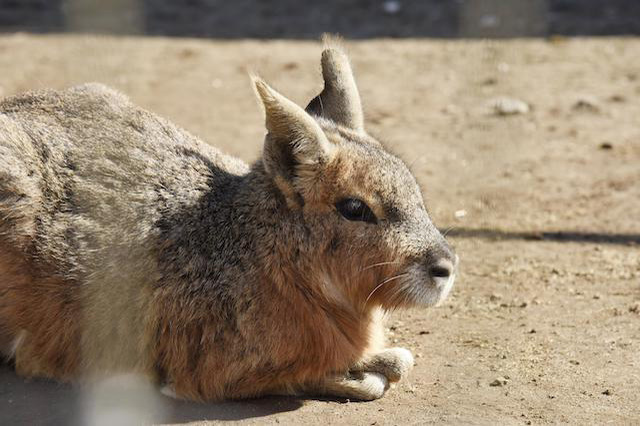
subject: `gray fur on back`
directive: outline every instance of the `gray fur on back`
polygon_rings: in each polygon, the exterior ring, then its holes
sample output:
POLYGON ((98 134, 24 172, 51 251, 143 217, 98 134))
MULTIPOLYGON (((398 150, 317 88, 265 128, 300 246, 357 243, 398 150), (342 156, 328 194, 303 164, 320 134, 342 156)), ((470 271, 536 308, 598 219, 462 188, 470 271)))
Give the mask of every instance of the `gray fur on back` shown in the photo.
POLYGON ((164 215, 176 216, 171 211, 177 208, 188 208, 202 195, 197 192, 232 186, 249 169, 242 161, 223 154, 167 121, 135 106, 124 96, 100 84, 87 84, 62 91, 43 91, 8 99, 0 104, 0 192, 0 218, 0 232, 9 235, 23 235, 36 243, 34 247, 20 247, 50 257, 42 260, 65 264, 68 268, 64 273, 81 273, 73 268, 83 268, 91 259, 70 263, 70 259, 96 255, 101 248, 118 246, 123 249, 134 243, 130 238, 143 240, 158 232, 156 225, 164 215), (33 225, 25 225, 16 233, 20 218, 15 216, 15 199, 32 214, 36 212, 38 219, 33 225), (9 233, 7 227, 15 227, 9 233))

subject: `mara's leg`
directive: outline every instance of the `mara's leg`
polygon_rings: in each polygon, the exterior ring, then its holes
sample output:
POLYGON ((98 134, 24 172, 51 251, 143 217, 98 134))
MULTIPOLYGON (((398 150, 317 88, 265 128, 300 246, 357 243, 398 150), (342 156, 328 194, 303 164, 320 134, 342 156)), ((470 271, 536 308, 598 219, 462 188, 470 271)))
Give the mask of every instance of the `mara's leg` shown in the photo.
POLYGON ((286 389, 278 393, 291 394, 300 394, 326 396, 362 400, 373 400, 382 397, 388 388, 390 383, 397 382, 405 378, 413 367, 414 359, 410 351, 404 348, 384 348, 383 313, 379 311, 374 313, 370 327, 371 342, 368 352, 361 360, 351 367, 347 375, 329 377, 320 383, 299 388, 286 389))
MULTIPOLYGON (((310 396, 322 396, 367 401, 381 398, 389 387, 389 382, 396 382, 406 377, 413 366, 413 357, 408 349, 400 348, 390 348, 381 351, 364 359, 353 366, 348 374, 330 376, 321 381, 310 384, 285 386, 264 393, 275 395, 310 396)), ((169 397, 177 399, 183 399, 181 395, 177 395, 172 385, 168 384, 161 388, 161 393, 169 397)))
MULTIPOLYGON (((238 392, 230 396, 234 398, 243 398, 264 395, 320 396, 360 400, 374 400, 382 397, 389 387, 389 383, 396 382, 406 377, 413 366, 414 360, 411 352, 403 348, 392 348, 384 349, 384 340, 382 324, 382 316, 378 314, 371 324, 370 334, 372 337, 370 346, 361 360, 354 364, 346 374, 334 374, 320 380, 305 383, 285 382, 274 385, 268 379, 260 383, 260 379, 247 380, 249 392, 238 392)), ((166 396, 181 399, 185 397, 175 390, 170 382, 162 388, 161 392, 166 396)), ((231 395, 220 393, 220 399, 231 395)), ((266 379, 264 375, 257 376, 266 379)))
MULTIPOLYGON (((246 395, 233 395, 232 399, 267 395, 305 396, 314 397, 330 397, 366 401, 374 400, 381 398, 389 386, 389 382, 385 376, 376 372, 355 372, 344 375, 336 375, 328 377, 323 380, 312 383, 279 386, 275 388, 268 388, 263 391, 256 394, 246 395)), ((174 399, 182 400, 188 398, 182 395, 178 394, 172 384, 165 384, 159 391, 164 395, 174 399)))
POLYGON ((397 347, 393 348, 385 348, 384 323, 385 314, 380 310, 373 311, 369 332, 371 337, 369 347, 362 359, 350 368, 350 372, 373 372, 381 374, 387 378, 389 382, 396 382, 404 378, 412 368, 414 363, 413 357, 410 351, 406 349, 397 347))
POLYGON ((373 372, 381 374, 387 378, 389 382, 396 382, 406 377, 409 372, 412 368, 414 363, 413 357, 410 351, 404 348, 397 347, 385 349, 366 358, 360 361, 350 369, 353 372, 373 372))
POLYGON ((327 396, 367 401, 381 398, 389 386, 389 382, 396 382, 406 377, 413 366, 413 357, 408 349, 400 348, 389 348, 370 356, 354 365, 347 375, 330 377, 315 386, 309 386, 303 389, 303 393, 312 395, 327 396))
POLYGON ((283 386, 265 393, 272 395, 303 396, 314 397, 328 397, 367 401, 378 399, 382 397, 389 386, 387 378, 381 374, 373 372, 357 372, 344 375, 336 375, 330 376, 318 382, 288 386, 283 386))
POLYGON ((305 389, 306 393, 315 394, 321 396, 326 396, 358 400, 367 401, 381 398, 389 387, 387 378, 383 375, 375 372, 358 372, 352 373, 345 376, 331 377, 326 380, 315 387, 305 389))

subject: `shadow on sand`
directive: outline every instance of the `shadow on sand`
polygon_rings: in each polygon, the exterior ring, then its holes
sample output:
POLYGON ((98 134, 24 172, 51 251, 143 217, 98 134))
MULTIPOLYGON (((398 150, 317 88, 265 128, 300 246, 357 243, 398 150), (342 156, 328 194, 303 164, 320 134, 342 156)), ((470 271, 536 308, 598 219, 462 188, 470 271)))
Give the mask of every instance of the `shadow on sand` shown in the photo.
MULTIPOLYGON (((83 425, 83 394, 77 387, 39 379, 27 380, 16 375, 12 366, 0 363, 0 425, 83 425)), ((154 420, 163 423, 178 423, 208 420, 238 420, 263 417, 274 414, 296 410, 303 405, 304 400, 288 397, 267 397, 251 400, 216 403, 197 403, 175 400, 160 396, 163 414, 161 418, 155 417, 154 420)))
POLYGON ((467 238, 488 240, 492 241, 513 240, 543 241, 564 242, 576 242, 600 244, 640 245, 640 234, 604 233, 588 232, 566 231, 541 232, 531 231, 506 231, 497 229, 483 228, 455 228, 445 231, 446 235, 456 238, 467 238))

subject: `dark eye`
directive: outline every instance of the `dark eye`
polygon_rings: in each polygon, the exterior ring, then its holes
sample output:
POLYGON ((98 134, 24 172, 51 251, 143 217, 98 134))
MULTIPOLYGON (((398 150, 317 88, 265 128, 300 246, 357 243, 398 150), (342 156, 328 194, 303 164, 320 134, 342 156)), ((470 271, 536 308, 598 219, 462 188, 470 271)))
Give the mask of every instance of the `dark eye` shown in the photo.
POLYGON ((375 215, 367 205, 367 204, 358 199, 352 198, 346 198, 336 203, 336 208, 342 216, 351 221, 362 221, 370 223, 377 223, 377 219, 375 215))

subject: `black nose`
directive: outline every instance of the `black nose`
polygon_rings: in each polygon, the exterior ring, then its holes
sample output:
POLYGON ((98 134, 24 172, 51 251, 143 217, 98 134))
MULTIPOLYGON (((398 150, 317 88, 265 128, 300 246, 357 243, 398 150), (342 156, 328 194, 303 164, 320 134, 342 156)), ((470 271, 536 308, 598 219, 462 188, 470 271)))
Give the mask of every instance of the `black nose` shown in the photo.
POLYGON ((445 259, 441 259, 434 265, 429 268, 429 272, 432 278, 436 279, 440 278, 441 279, 448 279, 452 275, 454 270, 454 266, 452 262, 445 259))
POLYGON ((451 275, 451 271, 448 267, 438 265, 440 266, 435 266, 431 267, 430 272, 431 276, 434 277, 439 277, 446 278, 450 276, 451 275))

